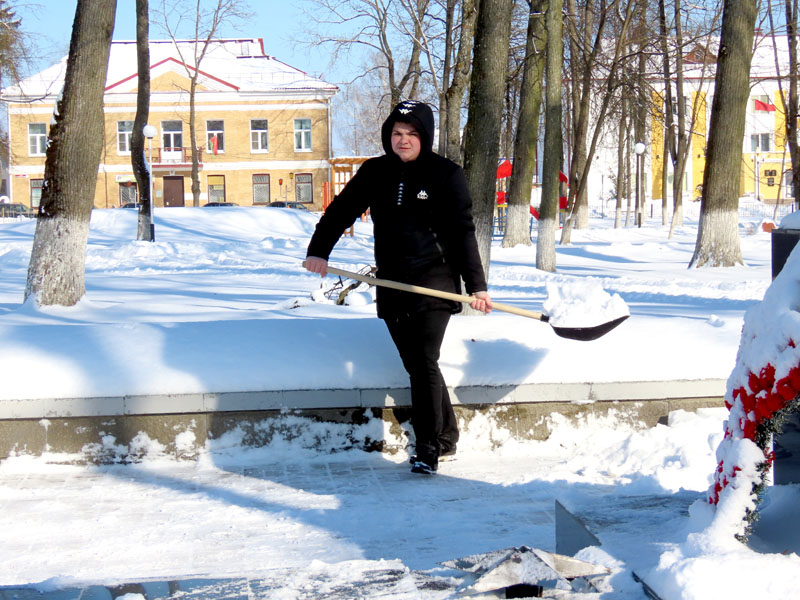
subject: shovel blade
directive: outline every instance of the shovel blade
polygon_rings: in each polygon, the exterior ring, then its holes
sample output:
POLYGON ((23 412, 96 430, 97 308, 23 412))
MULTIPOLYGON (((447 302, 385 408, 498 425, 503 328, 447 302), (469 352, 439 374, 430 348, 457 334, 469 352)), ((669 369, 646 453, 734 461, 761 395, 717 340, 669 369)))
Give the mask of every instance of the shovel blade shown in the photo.
POLYGON ((599 325, 588 327, 564 327, 550 325, 557 335, 563 338, 580 341, 591 341, 599 338, 615 328, 630 316, 626 315, 599 325))

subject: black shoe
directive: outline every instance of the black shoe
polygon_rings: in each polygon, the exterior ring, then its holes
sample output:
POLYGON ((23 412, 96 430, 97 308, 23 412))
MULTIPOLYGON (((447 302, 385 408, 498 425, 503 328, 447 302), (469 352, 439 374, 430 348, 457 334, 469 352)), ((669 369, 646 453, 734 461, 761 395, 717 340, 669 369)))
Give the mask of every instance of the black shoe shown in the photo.
POLYGON ((411 471, 413 473, 432 475, 436 474, 436 466, 432 466, 424 462, 420 461, 415 461, 412 466, 411 471))
MULTIPOLYGON (((456 447, 454 446, 440 453, 438 459, 444 462, 455 459, 456 451, 456 447)), ((416 454, 410 456, 409 461, 410 464, 414 464, 418 459, 416 454)))

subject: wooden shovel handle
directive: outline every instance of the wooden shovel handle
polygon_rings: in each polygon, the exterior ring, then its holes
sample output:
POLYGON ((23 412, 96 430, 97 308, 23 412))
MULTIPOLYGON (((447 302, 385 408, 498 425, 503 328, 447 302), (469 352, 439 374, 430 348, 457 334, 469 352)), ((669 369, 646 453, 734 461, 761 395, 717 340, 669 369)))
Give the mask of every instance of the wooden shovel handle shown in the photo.
MULTIPOLYGON (((468 296, 405 283, 388 280, 352 272, 328 266, 327 271, 331 274, 347 277, 374 285, 390 288, 402 291, 420 294, 463 303, 471 304, 475 298, 468 296)), ((546 322, 549 320, 547 315, 540 313, 492 301, 492 308, 497 310, 546 322)))

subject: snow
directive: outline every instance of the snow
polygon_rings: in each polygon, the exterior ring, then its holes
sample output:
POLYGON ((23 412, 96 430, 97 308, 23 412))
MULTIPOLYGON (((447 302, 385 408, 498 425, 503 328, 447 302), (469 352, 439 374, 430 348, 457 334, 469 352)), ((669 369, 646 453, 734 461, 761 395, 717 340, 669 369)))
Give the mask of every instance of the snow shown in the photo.
MULTIPOLYGON (((780 523, 785 537, 773 544, 757 535, 751 549, 732 538, 731 522, 706 502, 728 413, 723 408, 671 413, 668 423, 647 429, 614 413, 572 421, 553 414, 549 440, 523 442, 498 427, 488 412, 463 425, 458 457, 433 478, 409 475, 406 454, 382 455, 350 451, 325 454, 313 449, 317 439, 336 449, 345 429, 284 414, 298 437, 274 437, 263 448, 245 448, 241 430, 211 441, 190 461, 177 461, 143 433, 134 440, 142 462, 125 466, 82 467, 67 465, 61 455, 15 456, 0 463, 0 586, 29 586, 45 591, 62 587, 150 580, 251 577, 270 581, 272 598, 319 597, 339 585, 368 585, 370 574, 382 569, 400 573, 394 597, 446 598, 458 584, 457 574, 436 563, 522 544, 553 551, 553 499, 581 517, 602 543, 575 556, 612 569, 597 598, 644 598, 633 570, 664 598, 793 598, 799 573, 797 512, 800 485, 770 487, 762 507, 764 523, 780 523), (412 595, 401 592, 423 575, 443 583, 412 595)), ((22 301, 35 224, 31 219, 0 222, 0 400, 236 391, 405 387, 407 380, 385 328, 375 315, 372 293, 360 287, 347 305, 335 305, 321 292, 337 282, 304 272, 300 264, 318 216, 285 208, 156 208, 156 243, 135 242, 136 213, 127 209, 94 210, 86 259, 86 297, 73 308, 40 308, 22 301)), ((591 229, 573 231, 571 245, 557 247, 558 273, 535 270, 535 247, 493 248, 489 290, 495 300, 533 310, 549 309, 566 326, 582 326, 630 312, 630 319, 592 343, 564 340, 538 320, 500 313, 452 320, 441 352, 444 377, 452 386, 588 382, 623 382, 728 379, 741 349, 745 312, 759 306, 770 284, 770 239, 757 222, 740 225, 744 265, 726 269, 686 269, 696 241, 696 222, 688 222, 670 240, 661 225, 615 230, 611 219, 593 219, 591 229)), ((343 237, 331 257, 334 265, 354 272, 372 263, 370 224, 357 222, 354 237, 343 237)), ((191 431, 176 432, 178 447, 190 452, 194 445, 191 431)), ((116 441, 108 435, 94 451, 114 454, 116 441)), ((362 425, 364 437, 385 426, 374 420, 362 425)), ((800 255, 793 255, 785 269, 800 269, 800 255)), ((788 303, 790 288, 769 293, 788 303)))

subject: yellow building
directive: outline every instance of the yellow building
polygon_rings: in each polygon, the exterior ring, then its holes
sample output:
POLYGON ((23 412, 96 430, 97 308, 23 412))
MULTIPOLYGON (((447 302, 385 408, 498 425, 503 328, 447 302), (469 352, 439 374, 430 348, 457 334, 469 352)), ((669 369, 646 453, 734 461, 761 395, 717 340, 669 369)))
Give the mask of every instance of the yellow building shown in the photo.
MULTIPOLYGON (((212 41, 198 68, 198 83, 195 97, 197 142, 200 153, 200 204, 219 200, 245 206, 262 205, 279 200, 302 202, 313 210, 323 209, 323 189, 330 180, 331 137, 330 102, 338 88, 265 54, 262 39, 225 39, 212 41)), ((194 41, 150 41, 150 68, 151 88, 149 122, 157 132, 144 148, 152 165, 154 193, 155 206, 191 206, 191 142, 189 130, 189 99, 190 77, 194 72, 194 41)), ((57 96, 63 85, 67 58, 13 87, 2 90, 1 100, 7 104, 10 145, 10 199, 36 208, 39 202, 43 180, 47 135, 57 96)), ((135 116, 138 78, 135 41, 113 41, 111 48, 104 100, 105 124, 105 145, 99 168, 94 204, 96 208, 112 208, 136 201, 138 195, 131 165, 130 144, 135 116)))
MULTIPOLYGON (((785 132, 785 110, 775 66, 776 52, 771 36, 757 36, 751 66, 751 84, 746 116, 741 170, 739 174, 740 196, 749 197, 767 204, 790 204, 795 198, 790 184, 792 178, 791 163, 785 132)), ((699 199, 706 162, 706 153, 710 113, 714 90, 714 64, 693 60, 688 56, 684 59, 685 73, 684 86, 689 92, 684 99, 688 115, 694 110, 695 117, 690 136, 691 146, 683 178, 683 201, 699 199)), ((662 164, 664 130, 663 95, 655 92, 652 98, 649 158, 651 187, 646 191, 653 200, 661 200, 662 164)), ((786 36, 775 36, 780 73, 788 73, 787 51, 788 45, 786 36)), ((671 200, 673 172, 669 163, 667 175, 668 196, 671 200)), ((783 80, 784 91, 788 91, 788 81, 783 80)))

